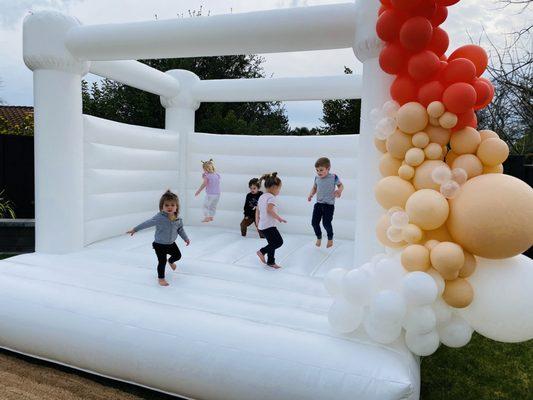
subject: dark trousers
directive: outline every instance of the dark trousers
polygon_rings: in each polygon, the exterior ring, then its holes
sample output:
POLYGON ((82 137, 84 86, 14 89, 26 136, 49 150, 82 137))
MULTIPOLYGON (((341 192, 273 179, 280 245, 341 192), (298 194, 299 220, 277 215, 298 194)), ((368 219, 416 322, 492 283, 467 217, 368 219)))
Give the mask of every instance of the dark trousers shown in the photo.
POLYGON ((328 240, 333 240, 333 231, 332 222, 334 211, 334 205, 322 203, 315 203, 312 216, 312 225, 316 235, 317 239, 322 239, 322 233, 320 225, 321 220, 326 231, 328 240))
POLYGON ((260 231, 264 236, 268 242, 267 246, 260 249, 260 251, 263 255, 267 254, 267 264, 271 265, 275 264, 275 250, 283 245, 283 239, 281 235, 276 227, 271 227, 260 231))
POLYGON ((154 249, 158 259, 158 263, 157 270, 159 279, 165 279, 165 269, 167 262, 167 254, 171 256, 168 260, 169 263, 173 263, 181 259, 181 253, 179 249, 175 243, 169 244, 162 244, 153 242, 153 249, 154 249))
MULTIPOLYGON (((255 217, 245 216, 241 222, 240 225, 241 230, 241 234, 242 236, 246 236, 247 232, 247 227, 253 224, 255 224, 255 217)), ((264 238, 263 234, 258 229, 258 231, 260 238, 264 238)), ((257 224, 256 227, 257 229, 257 224)))

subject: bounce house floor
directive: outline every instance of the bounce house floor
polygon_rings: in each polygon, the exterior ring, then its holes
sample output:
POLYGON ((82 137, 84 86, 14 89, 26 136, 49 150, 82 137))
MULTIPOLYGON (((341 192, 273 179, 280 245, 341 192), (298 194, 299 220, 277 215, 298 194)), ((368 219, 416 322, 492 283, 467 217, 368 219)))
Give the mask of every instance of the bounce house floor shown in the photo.
POLYGON ((171 287, 164 288, 157 285, 151 231, 143 231, 132 237, 126 235, 95 243, 78 252, 64 255, 27 254, 0 261, 0 347, 166 392, 197 399, 416 399, 419 393, 419 362, 400 341, 386 346, 370 342, 362 332, 341 336, 328 330, 327 312, 332 300, 323 287, 321 278, 330 268, 352 266, 353 242, 338 239, 332 249, 316 248, 312 236, 284 234, 284 246, 277 253, 277 262, 284 268, 275 270, 262 266, 254 252, 266 243, 253 230, 243 239, 239 232, 207 226, 187 228, 192 244, 188 247, 178 242, 183 254, 176 273, 167 268, 167 278, 171 287))

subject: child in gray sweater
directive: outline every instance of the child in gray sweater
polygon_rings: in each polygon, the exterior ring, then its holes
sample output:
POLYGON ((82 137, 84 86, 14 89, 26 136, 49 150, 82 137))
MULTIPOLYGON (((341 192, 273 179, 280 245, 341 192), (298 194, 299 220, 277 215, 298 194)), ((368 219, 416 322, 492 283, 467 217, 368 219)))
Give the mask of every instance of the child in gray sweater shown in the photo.
POLYGON ((187 246, 190 244, 190 240, 185 232, 182 219, 178 217, 179 213, 179 200, 177 196, 168 189, 162 196, 159 203, 160 212, 150 219, 138 225, 126 233, 132 235, 141 230, 154 226, 156 227, 155 236, 154 241, 152 245, 158 259, 158 265, 157 267, 159 284, 164 287, 169 285, 165 278, 165 269, 167 261, 167 255, 170 255, 168 262, 173 271, 177 268, 175 262, 181 259, 181 253, 175 242, 178 235, 184 240, 187 246))

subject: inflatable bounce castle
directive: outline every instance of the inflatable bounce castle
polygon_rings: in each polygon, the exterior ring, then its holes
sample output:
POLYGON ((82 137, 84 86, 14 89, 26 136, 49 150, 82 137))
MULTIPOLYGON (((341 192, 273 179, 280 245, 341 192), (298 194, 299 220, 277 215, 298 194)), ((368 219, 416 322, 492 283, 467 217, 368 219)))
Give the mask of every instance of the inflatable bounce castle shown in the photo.
POLYGON ((491 83, 482 77, 488 57, 481 47, 469 45, 450 51, 448 35, 441 27, 454 0, 359 0, 348 3, 196 18, 85 26, 74 18, 54 12, 29 14, 24 23, 24 60, 34 75, 36 190, 36 252, 0 261, 0 347, 116 379, 193 399, 418 399, 420 384, 418 357, 432 354, 441 344, 455 348, 467 344, 474 330, 495 341, 516 342, 533 338, 533 261, 520 254, 533 244, 533 189, 523 182, 501 173, 510 150, 494 131, 478 130, 475 111, 488 105, 494 93, 491 83), (195 111, 202 102, 284 101, 362 98, 361 135, 299 137, 222 135, 195 132, 195 111), (202 80, 187 70, 160 72, 134 60, 144 59, 300 51, 351 48, 363 67, 361 76, 218 80, 202 80), (166 111, 165 130, 127 125, 82 114, 81 78, 89 72, 159 95, 166 111), (254 231, 244 239, 237 230, 249 178, 277 170, 284 183, 279 209, 288 222, 280 228, 286 242, 277 255, 284 268, 270 271, 261 267, 255 253, 261 242, 254 231), (165 289, 154 280, 153 232, 147 230, 130 237, 124 232, 157 212, 157 200, 170 187, 181 197, 181 213, 192 241, 165 289), (335 207, 336 242, 332 249, 315 247, 307 195, 314 174, 313 161, 326 154, 347 188, 335 207), (201 173, 201 160, 214 158, 223 177, 223 193, 215 221, 207 226, 200 224, 200 203, 193 195, 201 173))

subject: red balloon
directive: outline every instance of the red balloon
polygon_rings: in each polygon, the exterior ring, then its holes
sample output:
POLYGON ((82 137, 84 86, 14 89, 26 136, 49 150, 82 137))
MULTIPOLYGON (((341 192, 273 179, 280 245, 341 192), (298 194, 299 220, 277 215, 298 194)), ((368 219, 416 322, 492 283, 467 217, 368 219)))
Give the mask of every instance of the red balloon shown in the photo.
POLYGON ((418 17, 413 17, 404 22, 400 30, 400 41, 405 48, 414 51, 420 51, 426 48, 432 38, 433 28, 428 19, 423 17, 417 16, 418 17))
POLYGON ((480 76, 485 70, 488 64, 488 55, 482 47, 475 45, 465 45, 457 49, 449 56, 449 60, 460 58, 465 58, 471 61, 475 65, 476 69, 476 76, 480 76))
POLYGON ((443 72, 443 80, 448 84, 452 83, 461 82, 472 82, 476 75, 476 69, 474 65, 470 60, 463 58, 457 58, 448 62, 447 66, 443 72))
POLYGON ((407 15, 403 12, 392 9, 387 9, 378 19, 376 25, 376 32, 379 38, 386 42, 390 42, 394 41, 398 38, 400 29, 402 25, 407 18, 407 15))
POLYGON ((378 16, 380 16, 387 10, 389 9, 385 6, 383 5, 382 4, 378 10, 378 16))
POLYGON ((439 58, 432 52, 427 50, 416 54, 411 57, 408 62, 408 73, 414 80, 421 81, 429 79, 439 71, 441 66, 439 58))
POLYGON ((431 20, 431 18, 433 18, 435 14, 437 9, 437 4, 436 6, 435 0, 424 0, 419 6, 412 10, 412 14, 416 16, 421 16, 431 20))
POLYGON ((441 101, 444 90, 444 87, 442 83, 436 80, 427 83, 420 87, 418 91, 418 100, 423 106, 427 107, 431 102, 436 101, 441 101))
POLYGON ((455 4, 459 2, 461 0, 436 0, 437 4, 444 6, 450 6, 455 4))
POLYGON ((464 113, 473 107, 476 102, 476 91, 470 84, 462 82, 454 83, 445 89, 443 96, 443 102, 447 110, 458 115, 464 113))
POLYGON ((491 83, 484 79, 476 78, 472 84, 476 92, 477 97, 475 107, 474 105, 474 110, 478 110, 483 108, 487 106, 492 100, 494 94, 494 90, 491 83))
POLYGON ((394 8, 399 10, 408 11, 414 9, 416 6, 417 8, 422 1, 423 0, 390 0, 391 3, 394 8))
POLYGON ((448 35, 444 30, 439 27, 435 27, 433 30, 433 34, 430 42, 427 49, 432 51, 439 56, 444 54, 448 48, 449 44, 449 39, 448 35))
POLYGON ((457 115, 458 119, 457 124, 452 128, 452 132, 458 131, 459 130, 467 126, 469 126, 475 129, 477 128, 477 117, 473 109, 469 109, 468 111, 462 114, 457 115))
POLYGON ((405 67, 408 59, 408 54, 402 46, 397 43, 390 43, 384 47, 380 53, 379 60, 380 67, 383 71, 390 74, 397 74, 401 72, 405 67))
POLYGON ((417 86, 414 80, 407 76, 401 75, 395 79, 390 88, 390 92, 392 99, 396 101, 401 105, 412 101, 416 101, 417 97, 417 86))
POLYGON ((381 4, 387 7, 392 7, 392 5, 391 0, 380 0, 381 4))
POLYGON ((448 11, 446 7, 444 6, 438 6, 434 15, 430 19, 430 21, 434 27, 436 27, 442 24, 446 19, 448 15, 448 11))
POLYGON ((491 102, 495 94, 495 90, 493 85, 491 81, 483 77, 479 77, 478 80, 480 80, 486 82, 489 87, 490 91, 490 100, 491 102))

